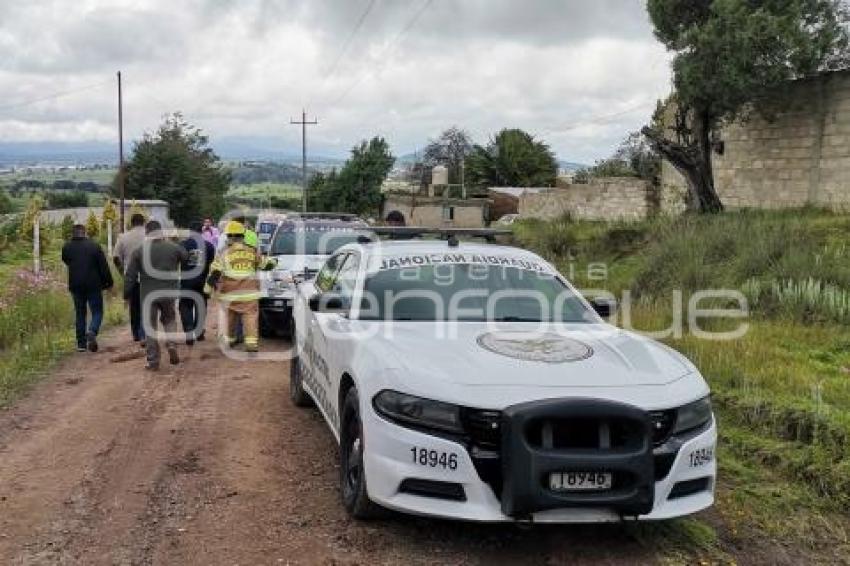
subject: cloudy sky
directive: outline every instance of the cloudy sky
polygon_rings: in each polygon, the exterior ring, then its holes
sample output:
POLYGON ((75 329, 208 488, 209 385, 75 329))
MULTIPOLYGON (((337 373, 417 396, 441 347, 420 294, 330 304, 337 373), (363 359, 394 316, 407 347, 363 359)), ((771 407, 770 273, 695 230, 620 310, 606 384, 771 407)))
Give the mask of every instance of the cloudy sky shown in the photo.
POLYGON ((216 140, 241 139, 295 153, 300 151, 300 130, 288 123, 304 108, 321 123, 309 129, 311 149, 324 155, 341 156, 359 139, 379 134, 387 137, 397 155, 411 152, 449 125, 463 126, 480 142, 502 127, 522 127, 547 141, 562 159, 587 162, 607 156, 624 136, 647 121, 656 99, 669 93, 669 57, 654 39, 642 0, 75 0, 0 0, 0 141, 112 141, 116 136, 115 72, 120 69, 124 75, 126 139, 155 128, 163 114, 177 109, 216 140))

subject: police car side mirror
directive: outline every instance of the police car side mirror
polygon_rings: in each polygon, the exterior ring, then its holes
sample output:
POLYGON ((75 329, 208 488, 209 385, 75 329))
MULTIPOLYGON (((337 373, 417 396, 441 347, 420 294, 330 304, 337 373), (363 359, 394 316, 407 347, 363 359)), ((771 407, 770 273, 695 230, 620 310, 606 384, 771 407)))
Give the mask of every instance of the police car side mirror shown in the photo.
POLYGON ((314 295, 310 298, 308 303, 311 311, 325 313, 342 313, 348 311, 348 301, 340 295, 335 293, 324 293, 314 295))
POLYGON ((595 298, 590 301, 591 306, 600 317, 607 319, 611 317, 616 312, 617 306, 617 301, 609 298, 595 298))

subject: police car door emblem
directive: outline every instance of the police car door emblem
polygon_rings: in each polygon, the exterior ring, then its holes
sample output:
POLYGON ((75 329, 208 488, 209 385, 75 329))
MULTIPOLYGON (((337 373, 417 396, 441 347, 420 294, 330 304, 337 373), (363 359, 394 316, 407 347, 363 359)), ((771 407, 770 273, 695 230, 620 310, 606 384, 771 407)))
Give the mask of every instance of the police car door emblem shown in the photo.
POLYGON ((550 363, 562 363, 582 360, 590 357, 593 353, 593 349, 583 342, 557 334, 549 332, 542 333, 536 332, 509 332, 489 332, 478 336, 477 342, 482 348, 497 354, 522 360, 550 363))

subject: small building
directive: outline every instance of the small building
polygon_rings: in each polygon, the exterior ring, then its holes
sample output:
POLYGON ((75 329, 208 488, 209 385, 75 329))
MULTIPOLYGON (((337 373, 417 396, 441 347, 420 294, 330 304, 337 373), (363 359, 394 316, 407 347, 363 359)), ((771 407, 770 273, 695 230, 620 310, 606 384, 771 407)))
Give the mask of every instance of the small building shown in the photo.
POLYGON ((434 228, 454 227, 459 228, 480 228, 488 225, 490 200, 486 198, 454 198, 432 197, 420 194, 410 194, 392 193, 386 195, 382 209, 382 218, 386 218, 390 212, 397 211, 402 214, 406 225, 434 228))
POLYGON ((481 228, 487 226, 491 218, 490 209, 492 201, 486 193, 480 194, 462 185, 453 185, 448 183, 448 170, 445 166, 437 165, 432 170, 432 183, 424 190, 415 185, 407 184, 402 190, 390 190, 385 193, 380 217, 385 218, 392 212, 399 212, 403 217, 406 225, 434 228, 481 228))

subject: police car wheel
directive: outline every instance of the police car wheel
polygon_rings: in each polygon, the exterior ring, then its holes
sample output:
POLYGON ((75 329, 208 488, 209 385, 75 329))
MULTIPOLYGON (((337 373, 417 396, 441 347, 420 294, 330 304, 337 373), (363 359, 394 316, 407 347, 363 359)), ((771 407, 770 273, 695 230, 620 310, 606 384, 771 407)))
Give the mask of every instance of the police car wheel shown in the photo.
POLYGON ((312 405, 312 401, 308 394, 304 391, 302 384, 301 367, 300 361, 298 357, 294 357, 290 363, 290 397, 291 401, 295 406, 302 407, 308 407, 312 405))
POLYGON ((363 462, 363 453, 364 447, 361 420, 359 414, 359 404, 357 392, 353 387, 346 396, 342 410, 340 442, 340 488, 344 506, 349 515, 357 519, 369 519, 380 515, 380 508, 368 498, 365 473, 363 462))

